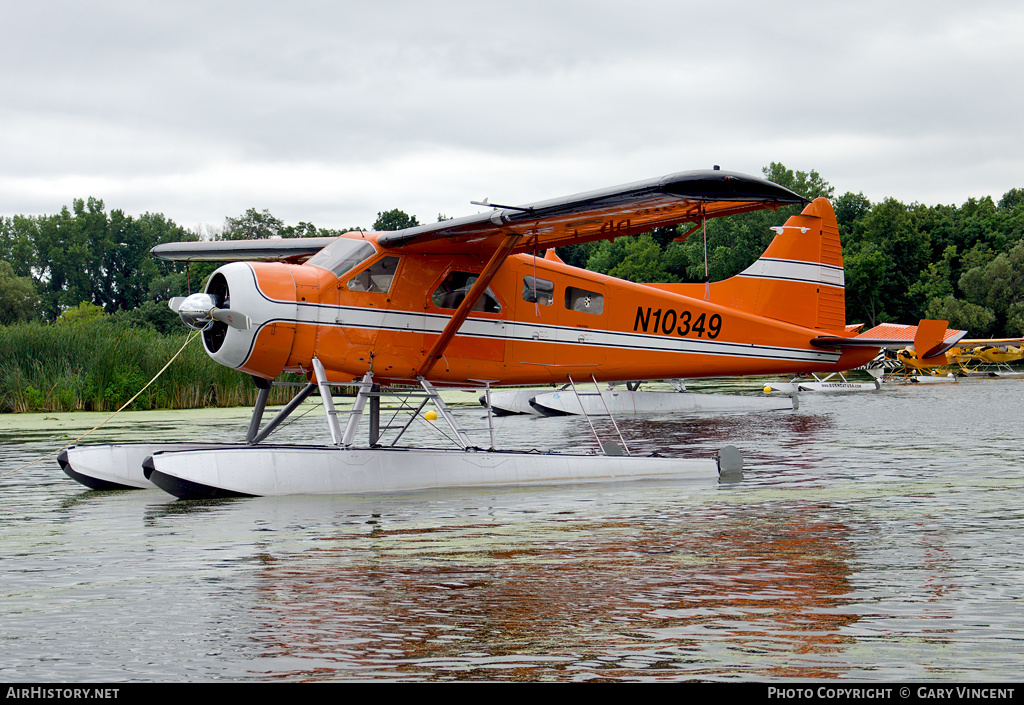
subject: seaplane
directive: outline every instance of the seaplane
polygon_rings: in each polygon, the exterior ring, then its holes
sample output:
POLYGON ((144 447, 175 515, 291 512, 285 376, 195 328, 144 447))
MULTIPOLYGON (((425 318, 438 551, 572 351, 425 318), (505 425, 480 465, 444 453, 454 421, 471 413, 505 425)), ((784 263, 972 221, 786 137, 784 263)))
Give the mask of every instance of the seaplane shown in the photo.
MULTIPOLYGON (((967 331, 948 328, 946 321, 922 321, 918 326, 902 324, 883 323, 857 336, 857 339, 874 339, 883 347, 876 358, 859 368, 866 372, 872 379, 868 382, 849 380, 843 371, 802 373, 789 382, 765 382, 764 393, 779 392, 790 394, 797 392, 846 392, 875 391, 880 389, 884 381, 928 382, 955 381, 954 375, 941 376, 938 370, 944 370, 953 355, 958 355, 967 331), (916 345, 927 351, 923 357, 919 358, 913 347, 904 348, 897 353, 898 367, 889 371, 885 364, 886 359, 885 352, 899 340, 906 340, 911 337, 918 341, 916 345), (928 374, 920 374, 927 369, 928 374)), ((855 332, 863 326, 858 324, 846 327, 849 331, 855 332)))
POLYGON ((900 349, 895 355, 903 367, 893 373, 892 378, 906 378, 918 382, 954 381, 961 376, 1022 376, 1008 364, 1024 357, 1024 347, 1020 347, 1024 338, 967 339, 962 337, 940 357, 921 359, 913 346, 900 349))
POLYGON ((881 388, 881 369, 864 368, 872 376, 872 380, 867 382, 848 379, 844 372, 836 372, 825 374, 800 375, 788 382, 769 381, 764 384, 763 391, 767 394, 774 392, 781 392, 787 394, 792 394, 800 392, 848 392, 875 391, 881 388))
MULTIPOLYGON (((349 232, 335 239, 193 242, 158 245, 153 256, 178 261, 226 261, 209 277, 204 291, 170 301, 186 325, 200 333, 206 352, 214 361, 250 375, 260 390, 246 437, 237 444, 151 444, 73 447, 60 454, 67 474, 92 487, 159 487, 180 498, 409 491, 434 488, 569 483, 657 477, 713 477, 742 468, 742 453, 727 445, 712 458, 639 457, 617 442, 601 443, 597 452, 572 454, 504 451, 474 444, 441 398, 440 388, 560 385, 564 383, 844 371, 866 363, 895 338, 854 334, 845 327, 843 255, 835 215, 826 198, 808 199, 767 180, 718 169, 691 171, 524 205, 485 204, 489 209, 471 216, 390 232, 349 232), (763 256, 740 274, 718 282, 645 285, 579 269, 540 254, 559 246, 640 234, 661 227, 688 225, 679 240, 705 230, 708 219, 794 204, 804 208, 779 228, 763 256), (434 404, 457 444, 455 448, 402 448, 380 444, 380 396, 395 390, 434 404), (314 391, 321 396, 332 443, 305 447, 263 442, 314 391), (292 400, 264 425, 263 416, 271 382, 287 371, 307 379, 292 400), (338 385, 354 385, 358 390, 343 428, 331 393, 338 385), (369 444, 359 447, 354 438, 363 415, 369 415, 369 444)), ((944 321, 923 321, 904 342, 937 356, 947 349, 944 321)))
MULTIPOLYGON (((610 383, 603 389, 599 384, 581 389, 568 384, 557 390, 546 389, 506 390, 491 393, 489 403, 499 414, 519 413, 546 416, 576 415, 599 416, 666 414, 735 413, 798 409, 797 397, 781 398, 770 398, 740 394, 688 393, 684 380, 663 380, 645 388, 646 381, 610 383)), ((481 403, 487 405, 486 397, 481 397, 481 403)))
POLYGON ((971 349, 970 354, 974 366, 966 364, 962 366, 966 375, 1004 376, 1024 376, 1009 364, 1024 359, 1024 338, 1011 339, 987 340, 971 349))

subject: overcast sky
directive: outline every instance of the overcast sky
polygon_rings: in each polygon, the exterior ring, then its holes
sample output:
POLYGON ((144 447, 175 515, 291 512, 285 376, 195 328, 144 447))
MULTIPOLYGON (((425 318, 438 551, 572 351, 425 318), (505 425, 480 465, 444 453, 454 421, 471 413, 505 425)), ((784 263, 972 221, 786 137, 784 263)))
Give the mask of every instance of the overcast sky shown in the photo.
POLYGON ((426 222, 477 212, 470 199, 519 204, 711 165, 755 175, 772 160, 798 170, 816 170, 841 193, 862 192, 869 198, 954 204, 1024 186, 1024 2, 766 2, 520 1, 350 2, 112 2, 0 0, 4 29, 0 50, 0 215, 56 213, 75 198, 94 196, 130 215, 159 211, 186 227, 215 225, 254 206, 293 224, 303 220, 327 227, 370 226, 378 211, 400 208, 426 222))

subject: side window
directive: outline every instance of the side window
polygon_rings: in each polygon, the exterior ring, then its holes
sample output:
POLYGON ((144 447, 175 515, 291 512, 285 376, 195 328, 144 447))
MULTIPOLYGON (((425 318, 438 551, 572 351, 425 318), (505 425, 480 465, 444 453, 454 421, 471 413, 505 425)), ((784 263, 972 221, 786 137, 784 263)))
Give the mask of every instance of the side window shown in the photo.
MULTIPOLYGON (((433 292, 432 299, 435 306, 444 309, 457 309, 478 277, 478 273, 471 273, 454 271, 449 274, 437 289, 433 292)), ((475 304, 472 310, 478 312, 497 313, 501 311, 501 306, 488 287, 475 304)))
POLYGON ((565 294, 565 307, 569 310, 594 314, 601 314, 603 311, 603 295, 593 292, 573 287, 567 287, 565 294))
POLYGON ((347 283, 347 288, 352 291, 381 292, 385 293, 389 291, 396 270, 400 261, 400 257, 388 256, 379 260, 363 271, 351 278, 347 283))
POLYGON ((531 302, 535 302, 545 305, 552 305, 554 298, 554 286, 553 282, 529 276, 525 276, 523 282, 522 297, 524 301, 531 302))

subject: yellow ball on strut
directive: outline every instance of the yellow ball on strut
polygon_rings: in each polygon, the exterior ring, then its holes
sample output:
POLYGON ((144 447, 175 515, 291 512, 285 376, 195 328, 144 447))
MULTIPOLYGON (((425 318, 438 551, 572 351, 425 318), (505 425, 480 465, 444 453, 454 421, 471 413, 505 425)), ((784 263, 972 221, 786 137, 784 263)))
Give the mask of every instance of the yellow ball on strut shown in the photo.
POLYGON ((428 421, 435 421, 437 418, 437 414, 434 410, 429 410, 424 414, 424 418, 428 421))

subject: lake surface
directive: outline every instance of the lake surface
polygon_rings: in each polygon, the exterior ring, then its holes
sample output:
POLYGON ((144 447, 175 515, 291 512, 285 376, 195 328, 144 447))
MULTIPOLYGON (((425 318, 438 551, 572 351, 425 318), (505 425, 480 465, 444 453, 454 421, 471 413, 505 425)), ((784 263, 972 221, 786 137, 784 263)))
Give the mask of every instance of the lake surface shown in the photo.
MULTIPOLYGON (((889 387, 873 393, 801 396, 799 411, 693 417, 622 417, 618 423, 632 450, 690 457, 733 443, 746 454, 745 478, 731 483, 651 481, 524 489, 454 490, 371 496, 261 498, 182 503, 156 490, 106 493, 87 490, 62 474, 54 457, 0 479, 0 681, 482 680, 625 681, 809 679, 1015 681, 1024 673, 1024 380, 978 380, 946 385, 889 387)), ((123 414, 89 441, 183 437, 235 441, 245 436, 246 410, 123 414)), ((6 473, 58 447, 104 416, 54 414, 0 418, 0 473, 6 473)), ((506 417, 497 421, 499 447, 590 448, 595 443, 585 418, 506 417)), ((275 436, 285 442, 324 442, 327 430, 320 412, 313 411, 275 436)), ((466 426, 487 428, 482 410, 459 410, 466 426)), ((594 422, 607 441, 614 432, 607 420, 594 422)))

